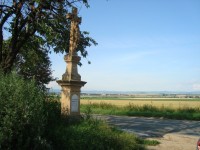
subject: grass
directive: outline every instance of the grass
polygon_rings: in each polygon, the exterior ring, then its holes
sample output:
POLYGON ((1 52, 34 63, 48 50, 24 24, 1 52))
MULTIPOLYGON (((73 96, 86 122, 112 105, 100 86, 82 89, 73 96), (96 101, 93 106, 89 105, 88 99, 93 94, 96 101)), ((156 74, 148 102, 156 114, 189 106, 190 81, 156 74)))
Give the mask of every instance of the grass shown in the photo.
POLYGON ((117 97, 118 96, 114 97, 110 97, 106 96, 108 97, 104 96, 106 97, 102 96, 92 97, 87 97, 83 96, 82 99, 83 100, 94 100, 92 101, 97 100, 97 101, 100 100, 118 100, 127 101, 125 100, 132 101, 153 101, 151 100, 156 101, 200 101, 200 98, 178 98, 160 97, 160 98, 158 97, 154 97, 156 98, 152 97, 129 97, 131 96, 127 97, 119 97, 121 96, 117 97))
POLYGON ((104 122, 98 120, 90 119, 88 120, 83 120, 77 124, 69 125, 67 126, 63 124, 61 124, 54 129, 54 133, 52 139, 56 139, 52 142, 54 143, 54 148, 57 149, 63 149, 78 150, 76 149, 99 150, 106 149, 108 150, 113 149, 118 150, 122 149, 133 150, 135 149, 142 150, 146 149, 144 145, 151 145, 152 143, 148 141, 140 139, 134 135, 132 134, 126 133, 116 129, 109 126, 104 122))
POLYGON ((200 108, 192 108, 188 107, 178 108, 175 109, 171 107, 167 107, 161 106, 163 107, 158 107, 151 105, 147 104, 142 106, 134 105, 130 103, 131 104, 121 107, 108 103, 102 102, 100 103, 81 104, 81 111, 85 113, 89 106, 91 111, 91 112, 95 114, 114 115, 136 116, 153 117, 161 117, 171 119, 177 119, 196 120, 200 120, 200 108))
POLYGON ((113 98, 109 99, 101 99, 91 98, 89 99, 83 99, 81 100, 81 104, 98 103, 107 103, 119 106, 126 106, 130 104, 139 106, 150 105, 161 108, 162 107, 168 107, 176 109, 188 107, 191 108, 199 108, 200 106, 200 99, 179 99, 175 98, 159 99, 145 99, 147 98, 135 99, 132 98, 126 99, 113 98))
POLYGON ((122 131, 114 127, 110 126, 105 122, 101 120, 93 119, 91 116, 91 110, 89 106, 85 110, 86 114, 80 121, 76 122, 69 122, 68 118, 64 118, 59 116, 60 108, 60 103, 55 101, 50 101, 48 106, 50 118, 45 135, 47 140, 50 144, 51 149, 56 149, 75 150, 79 149, 96 150, 103 150, 101 149, 108 150, 112 149, 115 150, 145 150, 147 145, 155 145, 160 144, 156 141, 152 140, 147 140, 139 138, 133 134, 122 131))

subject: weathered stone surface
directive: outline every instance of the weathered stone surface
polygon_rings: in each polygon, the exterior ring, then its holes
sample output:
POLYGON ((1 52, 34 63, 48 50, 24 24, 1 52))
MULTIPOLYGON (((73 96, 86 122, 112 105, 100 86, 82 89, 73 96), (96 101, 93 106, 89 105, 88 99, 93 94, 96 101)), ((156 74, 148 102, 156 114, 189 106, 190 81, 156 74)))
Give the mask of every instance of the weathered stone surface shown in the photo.
POLYGON ((72 13, 67 14, 67 18, 71 20, 70 39, 70 43, 69 54, 65 55, 64 58, 65 62, 67 63, 67 67, 65 72, 62 76, 62 80, 58 80, 57 83, 62 87, 61 94, 61 100, 60 98, 61 104, 61 112, 63 115, 74 116, 80 116, 80 91, 81 87, 85 85, 87 83, 83 81, 81 81, 81 77, 78 73, 78 69, 77 66, 81 58, 78 56, 76 51, 79 43, 80 35, 79 25, 81 22, 81 18, 77 16, 77 8, 73 8, 72 13))
POLYGON ((63 74, 62 79, 63 80, 68 81, 72 80, 76 80, 81 81, 81 77, 78 73, 78 71, 77 66, 80 60, 80 57, 78 56, 71 56, 68 54, 64 56, 64 59, 67 64, 67 68, 65 73, 63 74))
POLYGON ((67 19, 70 19, 71 21, 70 39, 70 43, 69 54, 73 55, 77 55, 76 50, 77 49, 80 38, 80 34, 79 25, 81 22, 81 18, 77 16, 77 8, 73 8, 72 13, 67 14, 67 19))

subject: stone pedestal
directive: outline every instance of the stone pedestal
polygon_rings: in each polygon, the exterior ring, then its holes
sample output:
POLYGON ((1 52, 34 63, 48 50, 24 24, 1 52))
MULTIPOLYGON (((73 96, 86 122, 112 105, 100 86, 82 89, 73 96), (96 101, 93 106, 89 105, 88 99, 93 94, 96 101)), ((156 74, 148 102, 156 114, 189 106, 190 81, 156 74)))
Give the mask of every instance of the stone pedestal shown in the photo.
POLYGON ((68 81, 58 80, 57 83, 62 87, 61 96, 61 114, 64 115, 75 116, 79 116, 80 114, 80 88, 86 84, 86 82, 82 81, 68 81))
POLYGON ((67 64, 67 68, 65 73, 63 74, 62 79, 63 80, 58 80, 57 83, 62 87, 61 94, 61 114, 64 115, 75 116, 79 116, 80 114, 80 91, 81 87, 85 85, 87 83, 83 81, 81 81, 81 77, 78 73, 77 64, 79 63, 80 59, 80 57, 76 55, 70 56, 69 54, 64 56, 64 59, 67 64))

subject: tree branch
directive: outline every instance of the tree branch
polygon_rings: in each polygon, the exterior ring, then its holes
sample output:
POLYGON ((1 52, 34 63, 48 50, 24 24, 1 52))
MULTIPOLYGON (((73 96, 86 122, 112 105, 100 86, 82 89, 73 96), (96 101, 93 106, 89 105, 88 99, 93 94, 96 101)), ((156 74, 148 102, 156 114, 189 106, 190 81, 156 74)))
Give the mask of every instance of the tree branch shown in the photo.
POLYGON ((11 11, 6 14, 5 15, 1 20, 0 25, 0 65, 2 63, 3 57, 3 26, 4 24, 12 14, 14 12, 11 11))
POLYGON ((13 13, 11 10, 10 12, 9 12, 6 14, 5 15, 1 20, 0 25, 0 30, 2 28, 4 24, 13 13))
POLYGON ((0 30, 0 65, 2 62, 2 55, 3 51, 2 53, 3 49, 3 32, 4 31, 0 30))
POLYGON ((17 55, 18 54, 20 50, 23 46, 29 39, 29 38, 35 34, 36 30, 35 28, 32 32, 25 34, 24 38, 22 38, 24 39, 19 41, 21 42, 17 41, 19 42, 16 46, 14 50, 13 52, 13 50, 10 46, 9 50, 10 48, 10 53, 8 54, 6 59, 5 60, 4 68, 3 68, 5 72, 6 73, 10 71, 15 60, 17 55))
POLYGON ((0 8, 7 7, 5 8, 10 8, 11 9, 13 7, 5 5, 0 5, 0 8))

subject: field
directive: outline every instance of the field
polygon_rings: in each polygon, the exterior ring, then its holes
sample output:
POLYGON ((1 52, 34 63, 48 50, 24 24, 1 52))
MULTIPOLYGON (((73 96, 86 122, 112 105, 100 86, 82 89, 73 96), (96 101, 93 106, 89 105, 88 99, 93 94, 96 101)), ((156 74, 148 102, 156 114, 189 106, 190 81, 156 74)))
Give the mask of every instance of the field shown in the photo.
POLYGON ((198 98, 145 98, 117 97, 85 97, 81 99, 81 112, 86 113, 90 113, 108 115, 117 115, 134 116, 155 117, 160 117, 172 119, 200 120, 200 99, 198 98))
POLYGON ((109 97, 104 98, 96 97, 90 98, 85 97, 87 98, 81 99, 81 104, 96 104, 105 103, 115 105, 121 107, 129 105, 135 105, 140 106, 149 105, 154 106, 158 108, 164 107, 167 108, 179 109, 190 108, 200 108, 200 98, 162 98, 121 98, 115 97, 107 98, 109 97))

